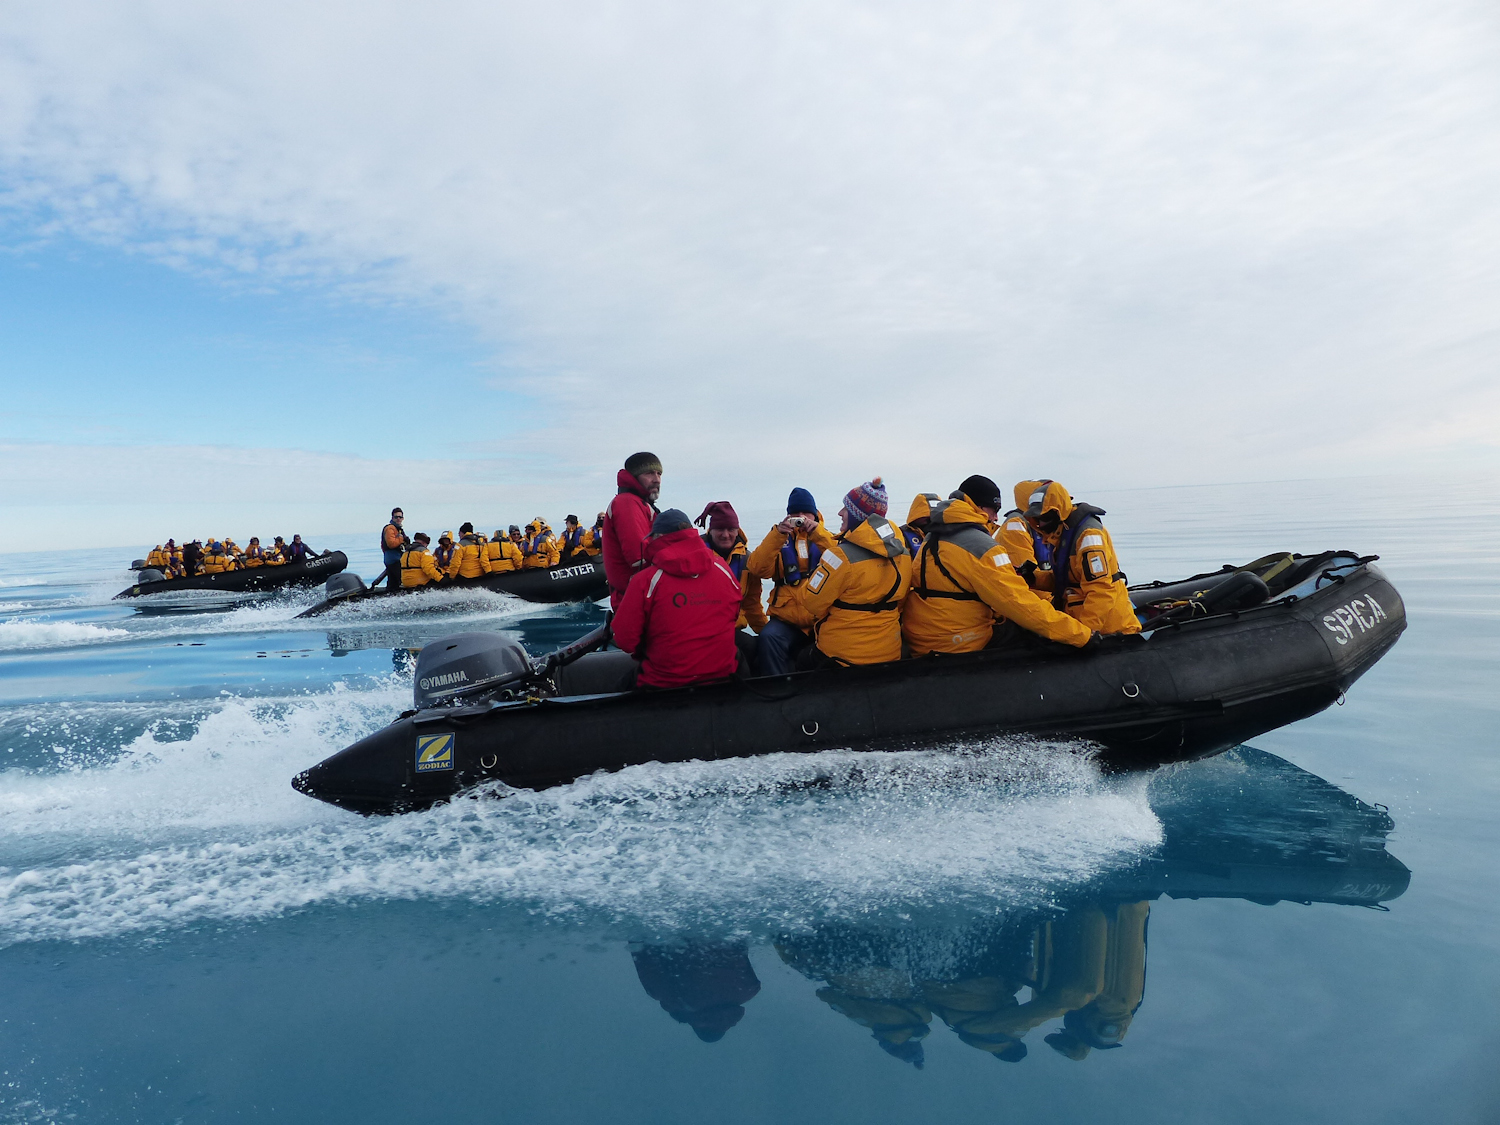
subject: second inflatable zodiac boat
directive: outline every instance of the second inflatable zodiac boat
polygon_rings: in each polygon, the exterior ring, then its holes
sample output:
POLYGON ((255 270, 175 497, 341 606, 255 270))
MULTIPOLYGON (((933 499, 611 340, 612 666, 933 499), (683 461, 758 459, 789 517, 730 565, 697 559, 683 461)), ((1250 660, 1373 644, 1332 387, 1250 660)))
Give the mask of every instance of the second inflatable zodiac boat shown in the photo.
POLYGON ((604 640, 603 629, 537 662, 503 634, 464 634, 427 645, 417 662, 415 688, 418 709, 297 776, 295 789, 359 813, 390 813, 429 806, 484 782, 538 789, 629 765, 828 749, 902 749, 951 743, 1004 731, 1093 739, 1118 759, 1146 762, 1185 760, 1212 754, 1328 707, 1394 644, 1406 625, 1400 596, 1369 557, 1327 551, 1314 556, 1269 556, 1246 566, 1131 590, 1148 633, 1095 652, 1047 644, 750 679, 662 691, 618 691, 631 662, 626 652, 589 652, 604 640))
POLYGON ((300 618, 317 617, 345 604, 396 597, 410 598, 445 590, 478 588, 511 594, 524 600, 543 603, 554 603, 598 600, 608 594, 602 561, 595 556, 565 562, 550 568, 531 568, 494 574, 437 585, 390 589, 384 586, 369 587, 356 575, 344 574, 326 583, 325 600, 296 615, 300 618))
POLYGON ((207 590, 223 592, 255 592, 297 585, 315 585, 345 570, 348 564, 347 555, 341 551, 325 551, 320 555, 307 557, 301 561, 275 566, 261 566, 211 574, 199 574, 191 577, 167 578, 160 570, 146 567, 144 561, 138 561, 130 567, 137 572, 134 584, 114 597, 118 599, 189 590, 207 590))

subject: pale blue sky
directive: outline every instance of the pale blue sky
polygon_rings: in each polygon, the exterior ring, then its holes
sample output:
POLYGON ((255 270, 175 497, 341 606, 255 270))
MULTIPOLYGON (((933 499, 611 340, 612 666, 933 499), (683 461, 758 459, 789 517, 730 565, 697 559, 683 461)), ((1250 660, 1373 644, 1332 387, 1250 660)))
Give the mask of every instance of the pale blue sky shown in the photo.
POLYGON ((772 509, 795 483, 828 497, 879 473, 897 496, 949 488, 968 473, 1061 479, 1078 490, 1500 466, 1500 20, 1480 0, 1232 0, 1209 6, 1178 0, 941 0, 758 2, 711 9, 682 0, 529 5, 462 0, 426 10, 380 0, 234 5, 167 0, 59 1, 7 11, 0 51, 0 519, 35 540, 87 525, 99 542, 125 543, 293 510, 305 529, 375 526, 393 501, 453 523, 480 509, 530 514, 601 508, 623 456, 650 447, 668 463, 666 499, 772 509))

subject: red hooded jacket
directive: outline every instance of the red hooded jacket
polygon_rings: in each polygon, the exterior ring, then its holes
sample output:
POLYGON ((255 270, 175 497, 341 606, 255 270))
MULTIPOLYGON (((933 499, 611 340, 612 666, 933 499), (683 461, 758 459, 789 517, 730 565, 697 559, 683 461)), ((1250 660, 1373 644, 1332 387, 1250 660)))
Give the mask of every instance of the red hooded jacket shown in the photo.
POLYGON ((613 636, 620 648, 642 660, 636 682, 638 686, 664 688, 731 677, 738 667, 735 634, 742 596, 738 580, 690 527, 645 543, 646 567, 633 578, 612 622, 613 636))
POLYGON ((634 475, 621 468, 617 474, 618 495, 606 507, 602 531, 602 558, 611 597, 611 609, 618 610, 631 581, 643 565, 645 540, 649 537, 656 509, 647 499, 640 483, 634 475))

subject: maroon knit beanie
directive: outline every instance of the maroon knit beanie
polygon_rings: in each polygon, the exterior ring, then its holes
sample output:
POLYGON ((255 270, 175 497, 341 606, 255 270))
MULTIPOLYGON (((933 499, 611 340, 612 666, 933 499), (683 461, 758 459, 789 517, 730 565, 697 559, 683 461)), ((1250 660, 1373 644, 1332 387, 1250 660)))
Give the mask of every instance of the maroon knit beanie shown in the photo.
POLYGON ((727 501, 717 501, 708 503, 700 515, 694 522, 702 528, 707 520, 707 525, 710 530, 731 529, 738 529, 740 525, 739 519, 731 504, 727 501))

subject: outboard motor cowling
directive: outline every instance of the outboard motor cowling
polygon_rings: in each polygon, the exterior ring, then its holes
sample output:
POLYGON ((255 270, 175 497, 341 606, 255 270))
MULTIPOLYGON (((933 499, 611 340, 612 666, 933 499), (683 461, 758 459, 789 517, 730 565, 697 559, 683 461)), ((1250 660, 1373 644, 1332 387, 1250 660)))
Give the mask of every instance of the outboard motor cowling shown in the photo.
POLYGON ((450 636, 426 645, 419 654, 414 674, 414 704, 419 709, 443 705, 480 692, 491 691, 526 679, 534 673, 531 659, 519 642, 503 633, 473 632, 450 636))
POLYGON ((346 571, 330 576, 325 582, 325 597, 329 600, 345 597, 366 592, 365 584, 359 575, 346 571))
POLYGON ((138 570, 135 581, 137 585, 164 580, 164 574, 159 570, 152 568, 143 568, 138 570))
POLYGON ((135 571, 138 571, 147 569, 147 562, 143 559, 136 559, 138 560, 133 560, 128 569, 135 571))

